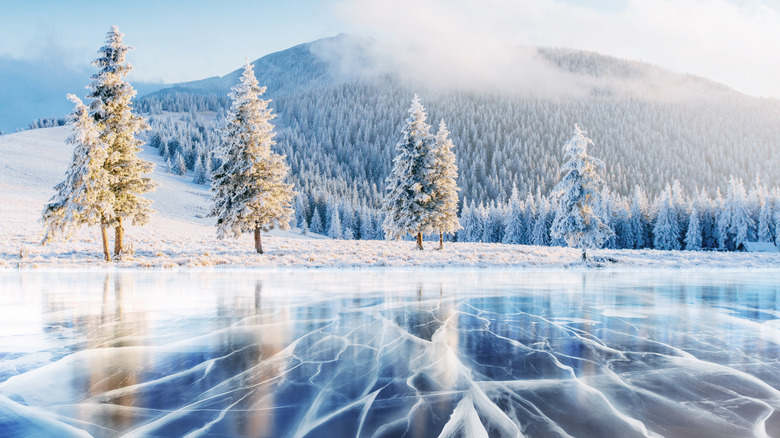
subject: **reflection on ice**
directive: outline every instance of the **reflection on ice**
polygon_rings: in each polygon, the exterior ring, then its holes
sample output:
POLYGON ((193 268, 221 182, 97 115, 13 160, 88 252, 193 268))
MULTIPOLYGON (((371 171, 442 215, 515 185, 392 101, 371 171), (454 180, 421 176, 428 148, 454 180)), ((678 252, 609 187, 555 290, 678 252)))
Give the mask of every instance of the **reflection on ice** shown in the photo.
POLYGON ((727 273, 695 272, 614 273, 557 271, 523 272, 286 271, 282 273, 225 271, 202 273, 3 273, 0 281, 0 436, 151 436, 354 437, 655 436, 690 437, 777 436, 780 431, 780 311, 780 280, 776 272, 727 273))

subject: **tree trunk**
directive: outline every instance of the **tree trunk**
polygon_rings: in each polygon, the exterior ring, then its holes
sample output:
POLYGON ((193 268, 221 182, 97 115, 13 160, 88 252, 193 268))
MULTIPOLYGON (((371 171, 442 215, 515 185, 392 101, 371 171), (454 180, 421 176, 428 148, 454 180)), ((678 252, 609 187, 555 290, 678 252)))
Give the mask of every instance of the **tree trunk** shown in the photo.
POLYGON ((123 250, 123 237, 124 229, 122 225, 122 218, 117 217, 117 224, 115 227, 115 237, 114 256, 119 257, 123 250))
POLYGON ((110 262, 111 258, 108 241, 107 232, 108 224, 102 219, 100 224, 101 230, 103 250, 104 257, 106 262, 110 262))
POLYGON ((259 227, 254 229, 254 235, 255 249, 258 254, 263 254, 262 244, 261 239, 260 229, 259 227))
POLYGON ((422 239, 422 235, 419 231, 416 236, 416 242, 418 251, 419 250, 423 250, 422 239))
POLYGON ((440 232, 439 241, 439 250, 443 250, 443 232, 440 232))

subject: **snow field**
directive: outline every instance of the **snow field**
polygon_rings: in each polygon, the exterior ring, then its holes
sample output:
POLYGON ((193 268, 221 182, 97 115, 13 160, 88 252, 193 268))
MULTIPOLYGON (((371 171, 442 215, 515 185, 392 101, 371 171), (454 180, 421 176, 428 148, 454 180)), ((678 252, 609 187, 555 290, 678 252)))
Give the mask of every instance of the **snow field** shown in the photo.
POLYGON ((39 219, 44 204, 54 193, 53 187, 62 180, 72 153, 72 146, 65 144, 69 126, 28 131, 0 136, 0 269, 95 269, 136 268, 171 269, 198 267, 306 268, 333 267, 371 268, 376 267, 434 267, 438 268, 483 267, 530 268, 590 267, 725 268, 780 268, 780 253, 754 253, 633 250, 590 250, 593 261, 587 264, 580 262, 580 250, 566 248, 479 243, 446 243, 443 251, 434 250, 439 243, 425 242, 425 251, 414 250, 414 241, 356 241, 332 240, 313 235, 301 236, 297 230, 262 234, 266 254, 261 255, 254 253, 252 237, 248 234, 236 239, 217 240, 213 218, 205 218, 211 196, 207 186, 190 183, 191 174, 180 177, 166 172, 164 164, 154 151, 143 151, 141 157, 157 164, 151 177, 162 185, 148 196, 157 212, 152 215, 150 224, 141 227, 127 226, 126 243, 132 246, 134 253, 111 263, 102 262, 99 227, 84 228, 70 241, 40 246, 44 231, 39 219))

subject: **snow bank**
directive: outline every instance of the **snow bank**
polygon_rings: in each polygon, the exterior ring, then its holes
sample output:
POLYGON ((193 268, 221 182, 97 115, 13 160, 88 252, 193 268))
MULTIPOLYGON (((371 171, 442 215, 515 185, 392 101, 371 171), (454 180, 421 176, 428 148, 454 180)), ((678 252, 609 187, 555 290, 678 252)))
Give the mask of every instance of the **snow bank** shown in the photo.
POLYGON ((347 241, 326 239, 319 236, 302 236, 297 232, 273 232, 263 236, 266 255, 254 254, 252 236, 247 235, 235 240, 217 240, 213 219, 204 217, 211 201, 207 186, 192 184, 190 174, 180 177, 166 172, 164 164, 154 150, 142 152, 142 157, 158 165, 151 178, 161 183, 161 187, 150 195, 155 211, 150 224, 142 227, 127 226, 126 240, 135 253, 109 264, 102 262, 99 227, 85 228, 72 241, 55 243, 42 247, 43 226, 38 221, 43 204, 54 194, 53 187, 63 179, 73 148, 63 143, 69 132, 68 126, 22 132, 0 137, 0 269, 67 268, 107 269, 122 268, 171 268, 204 266, 268 268, 287 267, 426 267, 455 268, 602 267, 714 268, 780 268, 780 253, 728 253, 642 250, 602 250, 589 252, 593 261, 582 264, 579 250, 533 246, 473 243, 446 243, 443 251, 434 250, 438 243, 426 242, 426 251, 417 251, 412 241, 347 241))

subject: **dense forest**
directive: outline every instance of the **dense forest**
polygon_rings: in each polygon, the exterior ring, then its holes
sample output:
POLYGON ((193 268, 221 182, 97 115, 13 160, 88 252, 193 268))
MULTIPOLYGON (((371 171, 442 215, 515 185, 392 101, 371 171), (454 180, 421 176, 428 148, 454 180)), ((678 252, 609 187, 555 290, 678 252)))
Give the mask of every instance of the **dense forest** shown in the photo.
MULTIPOLYGON (((548 195, 557 181, 563 145, 571 136, 576 123, 586 131, 595 144, 590 153, 606 163, 602 214, 617 234, 607 246, 677 248, 669 239, 654 240, 653 230, 666 202, 675 215, 676 240, 683 249, 692 213, 699 216, 693 225, 702 228, 701 248, 736 247, 740 240, 714 232, 721 212, 747 204, 749 239, 758 240, 762 225, 774 240, 776 229, 777 191, 768 189, 780 183, 780 104, 776 100, 751 98, 698 78, 663 73, 675 82, 669 89, 686 91, 684 96, 661 97, 637 90, 636 83, 657 81, 659 68, 591 53, 557 49, 539 50, 539 57, 559 69, 584 78, 595 78, 585 93, 568 97, 542 98, 510 93, 448 91, 414 86, 392 74, 348 75, 332 73, 338 69, 317 56, 314 46, 303 45, 265 57, 253 63, 261 84, 267 85, 277 133, 275 151, 286 155, 298 196, 295 205, 298 224, 320 233, 358 238, 382 238, 380 204, 409 100, 414 93, 420 94, 433 124, 445 119, 456 149, 463 228, 456 239, 549 244, 550 203, 548 195), (523 232, 509 230, 510 223, 523 222, 523 232), (329 230, 337 213, 340 230, 329 230), (628 237, 629 222, 634 221, 633 235, 628 237), (760 224, 763 210, 769 219, 760 224)), ((135 108, 150 117, 148 144, 168 160, 171 171, 204 184, 219 162, 211 153, 220 140, 219 131, 229 102, 225 91, 238 79, 235 72, 225 77, 181 85, 139 98, 135 108)))

